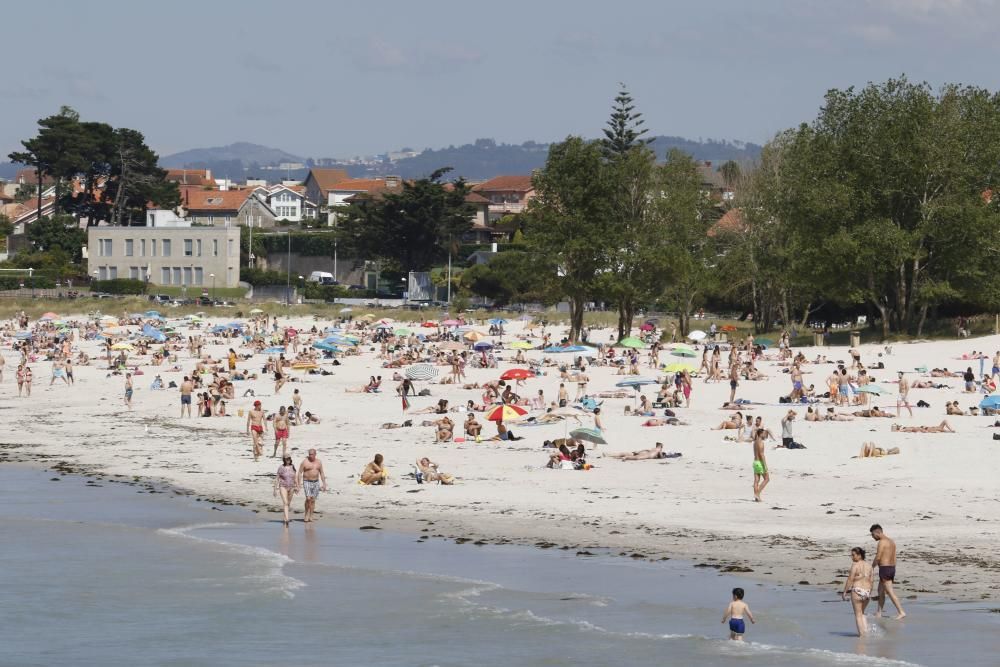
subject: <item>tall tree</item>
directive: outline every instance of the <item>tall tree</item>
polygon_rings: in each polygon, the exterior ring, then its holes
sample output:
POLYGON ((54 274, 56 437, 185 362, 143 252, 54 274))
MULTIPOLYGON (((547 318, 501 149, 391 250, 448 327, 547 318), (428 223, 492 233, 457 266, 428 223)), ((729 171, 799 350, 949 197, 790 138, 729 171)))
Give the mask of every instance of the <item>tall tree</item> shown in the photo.
POLYGON ((427 178, 411 182, 404 182, 402 192, 390 193, 353 204, 345 214, 337 232, 346 243, 351 245, 358 256, 378 258, 389 261, 399 271, 425 271, 447 258, 449 249, 471 228, 474 208, 465 201, 469 189, 462 180, 447 184, 440 180, 450 169, 444 168, 436 171, 427 178))
POLYGON ((147 203, 151 202, 163 208, 174 208, 180 204, 178 184, 166 182, 166 171, 158 167, 158 156, 145 143, 143 133, 125 128, 116 128, 110 141, 109 177, 102 199, 110 204, 110 221, 114 225, 144 224, 147 203))
POLYGON ((10 153, 9 157, 12 161, 35 166, 38 182, 37 200, 39 217, 41 214, 44 188, 41 183, 46 175, 54 180, 56 204, 57 208, 62 192, 62 183, 71 179, 86 167, 86 143, 80 125, 78 112, 64 105, 58 114, 38 120, 39 132, 34 138, 22 141, 25 150, 10 153))
POLYGON ((611 158, 624 155, 637 146, 644 146, 650 144, 653 139, 643 139, 648 130, 642 127, 644 121, 641 113, 636 111, 634 101, 624 84, 620 84, 620 90, 614 101, 611 114, 603 131, 605 138, 600 141, 606 157, 611 158))
POLYGON ((739 164, 733 160, 729 160, 722 164, 719 170, 722 176, 723 181, 727 188, 733 189, 740 180, 742 172, 742 170, 739 164))
POLYGON ((545 166, 533 176, 533 181, 536 193, 526 216, 525 240, 528 251, 533 254, 538 268, 537 279, 555 294, 568 299, 570 306, 570 339, 577 341, 582 330, 585 305, 597 292, 601 275, 609 269, 609 244, 616 240, 612 231, 614 185, 600 143, 585 141, 578 137, 569 137, 565 141, 551 145, 545 166))

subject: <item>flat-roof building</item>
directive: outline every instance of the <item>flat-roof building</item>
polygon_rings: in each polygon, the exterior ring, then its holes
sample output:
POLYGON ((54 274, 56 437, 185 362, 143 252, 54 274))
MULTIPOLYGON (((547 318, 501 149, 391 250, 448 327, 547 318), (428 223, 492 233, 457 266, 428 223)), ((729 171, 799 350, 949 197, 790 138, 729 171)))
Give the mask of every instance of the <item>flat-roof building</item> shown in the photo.
POLYGON ((90 275, 100 280, 123 278, 144 280, 154 285, 211 287, 214 281, 216 287, 237 287, 240 279, 240 228, 236 226, 228 227, 97 227, 88 229, 88 270, 90 275))

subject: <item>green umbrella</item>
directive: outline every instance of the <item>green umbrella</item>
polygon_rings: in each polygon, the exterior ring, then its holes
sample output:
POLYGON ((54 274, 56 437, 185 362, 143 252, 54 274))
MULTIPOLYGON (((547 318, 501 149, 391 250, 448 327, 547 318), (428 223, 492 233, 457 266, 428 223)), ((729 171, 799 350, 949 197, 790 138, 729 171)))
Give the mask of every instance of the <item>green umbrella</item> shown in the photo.
POLYGON ((407 336, 411 335, 412 331, 406 328, 399 328, 394 331, 394 335, 399 336, 407 336))
POLYGON ((639 339, 635 337, 628 337, 619 341, 616 346, 618 346, 636 349, 640 349, 645 348, 645 344, 639 339))
POLYGON ((589 442, 593 444, 607 444, 607 441, 599 430, 592 428, 580 428, 572 431, 568 434, 574 439, 589 442))

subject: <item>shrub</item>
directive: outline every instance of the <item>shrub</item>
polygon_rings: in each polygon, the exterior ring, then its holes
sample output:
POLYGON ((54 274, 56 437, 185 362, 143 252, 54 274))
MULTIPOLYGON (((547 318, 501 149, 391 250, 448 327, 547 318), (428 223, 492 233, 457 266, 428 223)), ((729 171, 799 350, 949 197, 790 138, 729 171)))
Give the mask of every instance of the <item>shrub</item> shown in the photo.
POLYGON ((119 278, 120 279, 102 280, 92 280, 90 286, 92 292, 103 292, 111 294, 130 294, 137 295, 146 293, 147 283, 143 280, 119 278))
POLYGON ((252 268, 243 268, 240 272, 240 279, 254 286, 281 285, 285 285, 288 277, 285 272, 252 268))

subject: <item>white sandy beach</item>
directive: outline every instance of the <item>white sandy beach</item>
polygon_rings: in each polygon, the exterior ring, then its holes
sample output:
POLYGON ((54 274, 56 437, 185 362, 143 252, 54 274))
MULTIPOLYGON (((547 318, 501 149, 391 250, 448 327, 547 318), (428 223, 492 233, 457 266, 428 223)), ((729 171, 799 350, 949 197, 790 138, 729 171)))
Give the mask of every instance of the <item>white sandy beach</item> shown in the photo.
MULTIPOLYGON (((271 378, 238 383, 227 418, 179 418, 178 390, 150 391, 155 373, 180 384, 182 375, 140 364, 132 413, 122 404, 123 377, 109 376, 97 342, 75 343, 94 358, 91 366, 75 368, 76 386, 49 385, 50 363, 32 363, 36 383, 31 398, 18 398, 13 376, 18 360, 7 338, 0 403, 9 424, 2 448, 11 460, 33 460, 113 475, 160 480, 202 496, 277 510, 271 484, 277 460, 253 461, 240 409, 248 409, 254 399, 239 397, 250 386, 269 412, 291 403, 292 390, 300 389, 304 408, 322 418, 321 425, 293 426, 290 440, 297 464, 310 446, 318 448, 332 490, 318 499, 323 520, 495 542, 541 543, 579 549, 604 547, 649 558, 682 558, 714 566, 748 568, 757 576, 789 583, 829 584, 845 572, 850 547, 874 548, 867 527, 877 521, 900 545, 897 592, 903 597, 927 594, 969 600, 1000 598, 1000 496, 1000 443, 992 440, 994 417, 948 417, 957 434, 892 434, 892 419, 859 419, 849 422, 805 423, 805 406, 796 406, 795 437, 807 450, 767 449, 772 479, 761 504, 752 501, 751 444, 724 441, 725 432, 709 430, 731 412, 718 409, 729 393, 728 382, 708 383, 696 377, 691 408, 676 411, 691 426, 642 427, 643 418, 622 415, 633 399, 607 399, 601 408, 609 444, 591 453, 592 471, 546 470, 542 440, 563 437, 564 424, 510 428, 525 439, 511 443, 435 443, 433 427, 381 430, 381 423, 435 417, 402 413, 390 369, 382 369, 376 346, 363 346, 363 355, 347 357, 327 377, 296 372, 277 398, 271 378), (455 486, 419 485, 405 476, 416 458, 427 455, 460 480, 455 486), (625 462, 600 457, 603 452, 648 448, 658 441, 683 454, 678 460, 625 462), (384 454, 392 479, 387 487, 359 486, 355 477, 376 452, 384 454), (902 450, 901 455, 867 460, 851 459, 867 440, 902 450), (345 393, 344 388, 363 386, 371 374, 384 376, 381 394, 345 393)), ((978 363, 956 359, 964 353, 1000 350, 1000 336, 954 341, 894 345, 883 369, 868 372, 885 387, 903 369, 915 380, 920 366, 978 370, 978 363)), ((780 439, 780 418, 789 408, 776 400, 790 390, 788 375, 771 360, 757 363, 770 380, 741 383, 737 397, 765 403, 752 409, 780 439)), ((945 378, 950 389, 913 389, 910 398, 931 404, 897 420, 902 425, 937 425, 944 417, 944 402, 955 399, 966 409, 982 396, 962 393, 961 378, 945 378)), ((481 400, 482 391, 421 381, 433 396, 411 399, 413 411, 447 398, 453 406, 481 400)), ((529 397, 542 388, 548 401, 556 399, 559 373, 552 367, 546 376, 529 380, 519 392, 529 397)), ((590 392, 613 389, 619 377, 608 367, 590 367, 590 392)), ((806 356, 849 361, 846 348, 802 348, 806 356)), ((833 366, 808 364, 805 380, 820 388, 833 366)), ((491 381, 512 364, 505 361, 499 370, 467 369, 468 382, 491 381)), ((322 329, 332 323, 303 317, 288 321, 280 323, 322 329)), ((882 345, 862 345, 864 362, 877 362, 882 345)), ((204 351, 219 359, 232 342, 221 340, 204 351)), ((178 353, 180 366, 189 373, 195 364, 185 349, 178 353)), ((260 373, 264 354, 238 366, 260 373)), ((888 394, 873 403, 895 410, 895 396, 888 394)), ((520 334, 520 324, 511 323, 505 341, 520 334)), ((591 341, 610 339, 611 330, 596 331, 591 341)), ((232 314, 222 313, 206 324, 230 321, 232 314)), ((488 436, 496 430, 479 415, 488 436)), ((272 434, 268 430, 265 452, 270 455, 272 434)), ((465 416, 454 414, 457 433, 465 416)), ((644 365, 642 374, 659 377, 644 365)))

